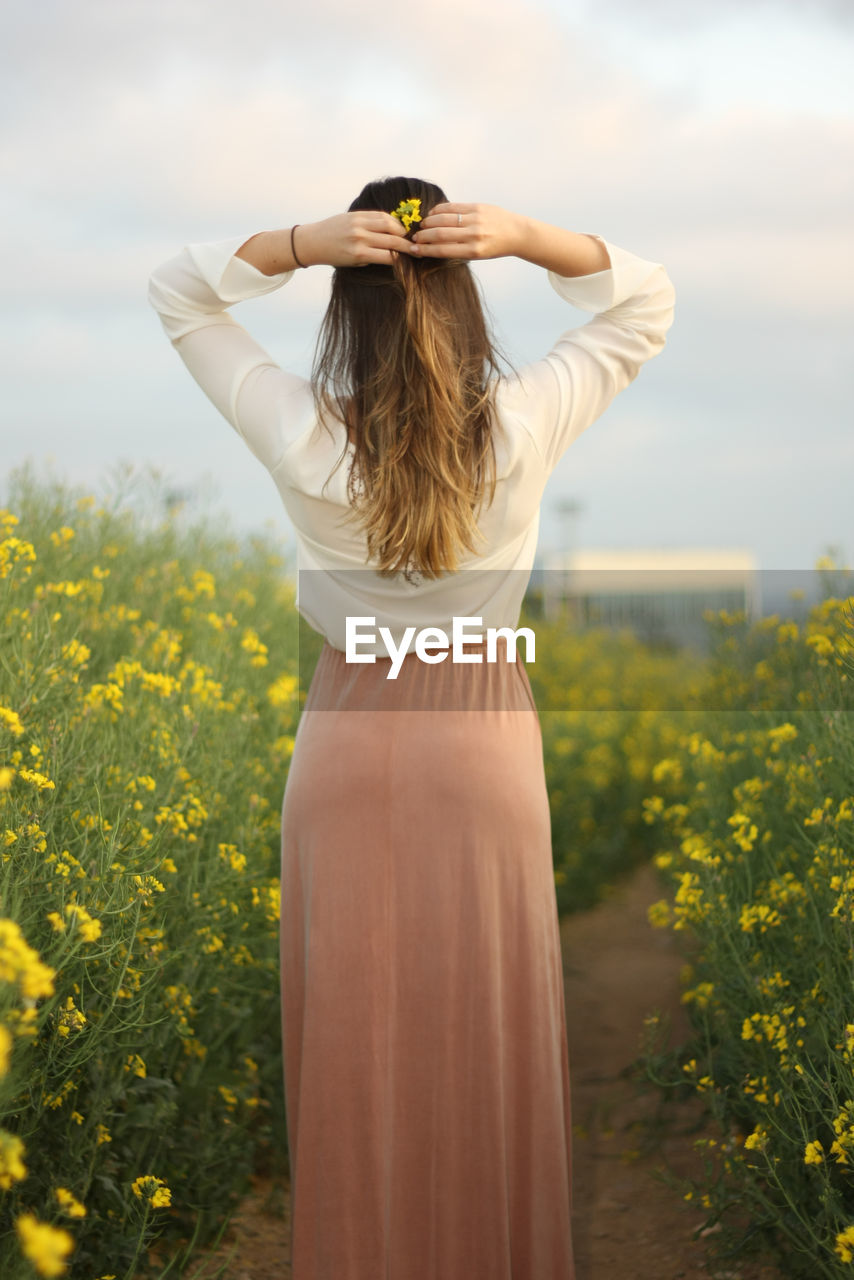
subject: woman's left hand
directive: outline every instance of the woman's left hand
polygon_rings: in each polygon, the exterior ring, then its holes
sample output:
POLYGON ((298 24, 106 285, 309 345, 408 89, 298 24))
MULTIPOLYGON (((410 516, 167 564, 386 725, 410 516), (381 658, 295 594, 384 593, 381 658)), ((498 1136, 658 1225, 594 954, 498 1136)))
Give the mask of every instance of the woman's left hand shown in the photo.
POLYGON ((315 223, 298 225, 296 232, 296 251, 304 265, 328 264, 334 267, 361 266, 371 264, 391 265, 395 253, 407 253, 413 256, 419 256, 400 221, 387 213, 380 211, 359 211, 339 214, 315 223))

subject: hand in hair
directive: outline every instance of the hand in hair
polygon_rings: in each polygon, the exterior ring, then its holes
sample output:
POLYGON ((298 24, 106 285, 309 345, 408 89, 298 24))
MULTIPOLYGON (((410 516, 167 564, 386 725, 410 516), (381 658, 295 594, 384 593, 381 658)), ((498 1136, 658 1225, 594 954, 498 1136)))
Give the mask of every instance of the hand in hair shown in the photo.
POLYGON ((419 256, 400 221, 389 213, 378 211, 359 211, 339 214, 315 223, 300 225, 296 233, 297 251, 302 262, 307 265, 326 264, 335 267, 374 264, 392 265, 394 253, 407 253, 413 256, 419 256))
POLYGON ((473 260, 515 255, 523 243, 524 219, 497 206, 448 202, 435 205, 419 225, 413 239, 424 257, 434 257, 473 260))
POLYGON ((339 214, 315 223, 297 224, 293 242, 299 262, 294 260, 290 228, 257 233, 241 246, 235 256, 249 262, 264 274, 273 275, 302 266, 325 264, 335 266, 360 266, 374 263, 392 265, 395 253, 407 253, 413 256, 420 256, 419 250, 413 245, 400 221, 388 213, 377 211, 359 211, 339 214))
POLYGON ((471 260, 516 256, 566 277, 590 274, 608 269, 611 265, 607 251, 596 236, 569 231, 487 204, 448 203, 437 204, 421 222, 413 239, 423 258, 432 257, 471 260))

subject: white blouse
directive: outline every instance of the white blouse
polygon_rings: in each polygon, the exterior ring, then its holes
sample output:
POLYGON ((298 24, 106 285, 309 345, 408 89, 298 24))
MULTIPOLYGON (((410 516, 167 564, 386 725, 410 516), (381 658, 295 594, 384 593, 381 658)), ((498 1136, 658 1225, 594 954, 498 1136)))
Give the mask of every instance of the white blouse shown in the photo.
POLYGON ((174 347, 201 388, 272 476, 297 535, 298 611, 332 646, 345 651, 347 617, 374 620, 360 625, 359 654, 389 655, 378 629, 386 627, 402 653, 413 650, 418 631, 437 626, 451 636, 455 617, 480 617, 483 628, 467 624, 468 637, 492 627, 517 628, 522 601, 534 563, 541 499, 547 479, 568 447, 636 376, 643 364, 661 350, 673 318, 674 290, 664 268, 602 240, 612 264, 608 270, 570 279, 548 272, 550 284, 571 305, 597 314, 584 325, 564 332, 546 357, 497 382, 494 393, 497 481, 493 505, 480 509, 481 553, 461 555, 459 571, 434 579, 382 578, 369 564, 364 534, 348 512, 347 475, 353 451, 343 422, 329 418, 329 430, 318 422, 309 381, 283 370, 226 309, 231 305, 281 288, 294 272, 267 276, 235 254, 249 236, 189 245, 151 273, 148 297, 174 347), (415 634, 403 645, 405 628, 415 627, 415 634), (330 479, 346 442, 347 455, 330 479))

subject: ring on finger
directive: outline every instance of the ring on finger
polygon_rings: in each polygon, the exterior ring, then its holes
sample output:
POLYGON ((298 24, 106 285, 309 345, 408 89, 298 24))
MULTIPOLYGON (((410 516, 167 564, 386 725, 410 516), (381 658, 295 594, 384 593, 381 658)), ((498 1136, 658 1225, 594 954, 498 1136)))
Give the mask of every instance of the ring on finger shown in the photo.
POLYGON ((457 215, 458 220, 458 224, 457 222, 458 227, 461 226, 462 219, 462 215, 459 211, 457 215))

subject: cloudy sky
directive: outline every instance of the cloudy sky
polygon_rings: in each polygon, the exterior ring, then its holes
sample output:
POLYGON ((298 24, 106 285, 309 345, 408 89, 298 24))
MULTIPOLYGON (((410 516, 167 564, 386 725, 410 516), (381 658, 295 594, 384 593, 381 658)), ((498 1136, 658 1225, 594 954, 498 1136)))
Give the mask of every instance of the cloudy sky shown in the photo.
MULTIPOLYGON (((33 457, 75 483, 96 486, 122 460, 156 465, 175 488, 209 493, 240 529, 270 527, 288 541, 291 531, 270 477, 190 379, 145 299, 149 272, 183 246, 318 219, 343 210, 367 179, 400 171, 435 179, 453 199, 499 204, 580 231, 594 232, 668 268, 677 290, 677 314, 667 348, 567 453, 549 483, 542 511, 541 552, 574 538, 580 547, 748 548, 763 569, 810 568, 830 546, 854 556, 852 382, 854 95, 850 73, 854 28, 848 1, 723 0, 688 5, 671 0, 434 0, 429 6, 384 1, 160 0, 12 0, 5 5, 0 58, 0 205, 3 215, 1 487, 11 468, 33 457), (581 505, 571 531, 558 506, 568 498, 581 505)), ((588 318, 566 307, 531 264, 504 260, 477 265, 499 339, 517 366, 543 355, 561 331, 588 318)), ((283 366, 307 374, 330 272, 316 267, 268 297, 239 304, 234 313, 283 366)))

